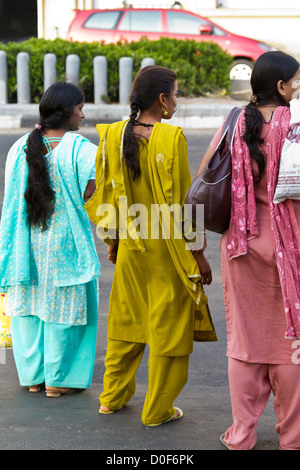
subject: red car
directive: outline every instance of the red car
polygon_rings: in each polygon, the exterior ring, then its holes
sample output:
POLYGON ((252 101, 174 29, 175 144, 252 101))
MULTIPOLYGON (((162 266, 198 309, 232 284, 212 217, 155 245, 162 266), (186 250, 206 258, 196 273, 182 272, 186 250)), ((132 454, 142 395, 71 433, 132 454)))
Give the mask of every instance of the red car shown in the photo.
POLYGON ((248 79, 251 73, 253 63, 263 52, 273 49, 268 45, 256 40, 233 34, 205 18, 191 12, 180 9, 123 8, 111 10, 76 10, 76 15, 70 26, 67 38, 74 41, 84 42, 103 41, 107 43, 116 43, 120 41, 138 41, 144 36, 151 40, 157 40, 161 37, 167 37, 179 39, 189 39, 201 41, 211 41, 216 43, 230 54, 235 59, 230 75, 231 79, 241 80, 248 79))

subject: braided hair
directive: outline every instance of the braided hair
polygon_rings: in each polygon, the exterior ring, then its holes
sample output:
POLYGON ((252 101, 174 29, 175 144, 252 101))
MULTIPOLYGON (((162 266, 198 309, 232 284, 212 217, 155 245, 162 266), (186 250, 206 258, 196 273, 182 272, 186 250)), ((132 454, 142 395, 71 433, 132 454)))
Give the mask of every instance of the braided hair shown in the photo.
POLYGON ((265 168, 265 156, 261 146, 265 140, 261 138, 261 134, 263 123, 263 117, 257 106, 263 106, 269 103, 274 102, 282 106, 288 106, 276 87, 279 81, 288 82, 295 74, 299 68, 299 64, 297 60, 285 53, 278 51, 271 51, 263 54, 258 58, 254 66, 251 77, 252 98, 245 109, 245 128, 244 139, 249 147, 250 155, 256 162, 258 167, 258 175, 255 175, 256 182, 260 181, 265 168))
POLYGON ((40 118, 39 124, 30 134, 28 138, 26 152, 26 158, 29 170, 28 183, 24 196, 27 204, 27 218, 29 226, 40 226, 42 231, 47 229, 49 219, 54 212, 55 204, 55 194, 50 185, 49 176, 46 160, 43 154, 44 145, 42 135, 46 130, 64 128, 69 131, 68 121, 72 115, 74 107, 84 101, 84 95, 78 87, 70 83, 58 82, 49 87, 44 94, 41 100, 39 107, 40 118))
POLYGON ((162 92, 167 95, 172 92, 177 76, 172 70, 164 67, 154 65, 145 67, 138 72, 132 84, 130 100, 130 104, 131 112, 129 118, 129 122, 126 128, 124 139, 124 159, 126 164, 131 171, 133 180, 140 176, 139 153, 139 142, 143 140, 133 132, 133 128, 136 122, 139 113, 151 108, 159 97, 162 92))

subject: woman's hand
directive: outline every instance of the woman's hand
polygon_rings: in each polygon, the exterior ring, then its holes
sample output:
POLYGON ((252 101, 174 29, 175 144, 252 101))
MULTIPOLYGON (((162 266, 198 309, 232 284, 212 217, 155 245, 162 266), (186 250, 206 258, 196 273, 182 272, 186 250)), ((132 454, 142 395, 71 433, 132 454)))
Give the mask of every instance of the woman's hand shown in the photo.
POLYGON ((212 281, 212 273, 210 265, 205 256, 204 253, 194 252, 193 254, 195 259, 197 263, 202 277, 201 281, 203 285, 210 285, 212 281))
POLYGON ((116 264, 116 260, 117 256, 118 245, 107 245, 107 254, 108 254, 107 258, 111 263, 116 264))

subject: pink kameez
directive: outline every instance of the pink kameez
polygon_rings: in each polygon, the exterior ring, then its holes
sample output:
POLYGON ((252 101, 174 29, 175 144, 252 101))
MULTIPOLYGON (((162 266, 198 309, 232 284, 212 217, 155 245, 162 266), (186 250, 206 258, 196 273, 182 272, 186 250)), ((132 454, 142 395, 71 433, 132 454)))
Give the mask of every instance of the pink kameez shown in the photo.
MULTIPOLYGON (((240 137, 243 133, 244 117, 239 123, 239 136, 235 138, 235 148, 233 152, 233 187, 232 204, 238 205, 232 212, 230 228, 221 237, 221 266, 227 326, 227 340, 228 370, 233 422, 221 438, 230 450, 250 450, 255 446, 257 425, 272 391, 274 396, 273 406, 278 419, 275 429, 279 436, 280 448, 284 450, 300 450, 300 444, 300 362, 299 319, 297 312, 297 299, 299 295, 299 253, 298 249, 300 214, 300 201, 287 201, 283 206, 273 206, 272 197, 276 184, 276 173, 281 152, 279 148, 287 134, 289 123, 289 108, 277 108, 271 122, 263 125, 262 134, 265 138, 266 170, 260 181, 253 187, 251 174, 257 174, 256 162, 249 158, 249 153, 240 137), (282 253, 284 262, 280 257, 282 253)), ((219 132, 210 144, 215 150, 220 138, 219 132)))
MULTIPOLYGON (((230 259, 228 255, 228 243, 229 229, 223 234, 220 245, 221 249, 221 265, 228 337, 227 356, 247 362, 256 363, 281 364, 292 364, 292 358, 295 351, 294 339, 285 339, 287 326, 282 293, 274 249, 274 236, 272 231, 267 186, 267 170, 263 176, 259 183, 254 186, 258 235, 247 240, 247 253, 230 259)), ((300 223, 300 201, 293 201, 296 218, 300 223)), ((270 131, 272 122, 263 125, 262 134, 266 138, 270 131)), ((211 147, 216 149, 220 136, 220 130, 211 142, 211 147)), ((267 139, 265 139, 264 149, 269 160, 269 148, 266 144, 267 139)), ((257 173, 256 163, 252 160, 253 174, 257 173)))

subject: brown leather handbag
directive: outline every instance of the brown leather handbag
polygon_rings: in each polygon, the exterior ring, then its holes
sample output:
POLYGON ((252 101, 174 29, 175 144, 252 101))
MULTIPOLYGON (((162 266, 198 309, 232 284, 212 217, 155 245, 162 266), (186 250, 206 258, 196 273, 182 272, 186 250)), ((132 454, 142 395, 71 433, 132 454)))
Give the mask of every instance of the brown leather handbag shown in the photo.
POLYGON ((185 203, 192 205, 192 219, 196 224, 196 208, 197 204, 204 204, 204 228, 212 232, 222 233, 229 227, 231 208, 231 185, 232 167, 231 152, 235 129, 239 117, 242 111, 242 108, 234 107, 231 111, 224 122, 222 136, 217 148, 207 165, 202 172, 192 183, 187 193, 185 203))

